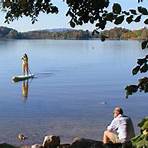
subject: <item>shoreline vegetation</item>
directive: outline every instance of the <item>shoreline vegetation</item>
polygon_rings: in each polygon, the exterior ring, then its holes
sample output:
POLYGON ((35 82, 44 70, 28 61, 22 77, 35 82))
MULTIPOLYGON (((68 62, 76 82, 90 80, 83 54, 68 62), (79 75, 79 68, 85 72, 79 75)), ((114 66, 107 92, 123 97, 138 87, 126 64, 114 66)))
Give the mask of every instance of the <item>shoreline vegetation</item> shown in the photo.
POLYGON ((51 29, 39 30, 24 32, 18 32, 18 31, 14 29, 1 26, 0 27, 0 40, 7 39, 44 39, 63 40, 87 40, 100 39, 102 35, 106 37, 107 39, 112 40, 143 40, 148 39, 148 28, 145 28, 147 27, 137 30, 131 30, 119 27, 118 28, 116 27, 112 29, 99 32, 101 33, 92 35, 92 32, 91 32, 87 30, 86 31, 82 30, 68 29, 67 28, 51 29))

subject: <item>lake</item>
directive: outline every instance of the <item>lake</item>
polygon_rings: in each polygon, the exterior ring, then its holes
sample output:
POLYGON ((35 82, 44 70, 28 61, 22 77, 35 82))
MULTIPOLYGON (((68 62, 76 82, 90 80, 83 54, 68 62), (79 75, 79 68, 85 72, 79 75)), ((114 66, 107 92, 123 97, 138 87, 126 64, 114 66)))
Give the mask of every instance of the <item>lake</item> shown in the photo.
POLYGON ((103 132, 112 119, 112 111, 115 106, 121 106, 124 110, 125 114, 130 116, 133 120, 136 132, 139 131, 137 124, 143 117, 148 115, 148 100, 147 102, 148 94, 140 93, 134 94, 127 99, 125 97, 125 93, 124 89, 127 85, 136 83, 138 78, 146 74, 132 76, 131 70, 136 64, 137 59, 148 54, 148 50, 141 50, 141 44, 137 41, 107 41, 103 42, 96 40, 77 40, 62 40, 58 41, 52 40, 12 40, 6 41, 0 41, 0 103, 0 143, 5 142, 18 145, 27 144, 41 143, 45 135, 55 134, 60 136, 62 142, 72 142, 73 137, 82 137, 101 140, 103 132), (12 76, 21 74, 21 58, 24 53, 27 53, 29 57, 30 72, 35 74, 36 78, 28 81, 15 83, 11 81, 12 76), (21 143, 16 138, 19 133, 23 133, 29 138, 25 142, 21 143))

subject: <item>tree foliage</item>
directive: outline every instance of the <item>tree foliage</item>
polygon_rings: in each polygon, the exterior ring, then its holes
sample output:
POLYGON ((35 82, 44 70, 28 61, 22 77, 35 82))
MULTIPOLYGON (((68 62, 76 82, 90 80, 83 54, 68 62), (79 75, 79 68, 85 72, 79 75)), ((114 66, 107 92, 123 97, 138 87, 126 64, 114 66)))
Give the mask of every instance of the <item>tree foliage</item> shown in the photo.
POLYGON ((143 119, 142 120, 138 125, 139 128, 140 126, 140 134, 137 136, 133 138, 132 139, 132 144, 134 148, 147 148, 148 144, 148 117, 146 117, 143 119))
POLYGON ((36 20, 37 22, 37 18, 38 16, 41 12, 49 14, 50 13, 58 13, 58 8, 51 3, 50 0, 3 0, 2 6, 2 10, 6 11, 5 22, 9 23, 15 20, 16 19, 17 19, 24 16, 29 17, 31 18, 31 22, 34 23, 35 23, 36 20))
MULTIPOLYGON (((143 91, 146 93, 147 91, 148 93, 148 77, 143 77, 145 78, 142 78, 138 80, 138 84, 136 85, 132 85, 126 86, 125 91, 126 89, 126 97, 128 98, 129 95, 131 95, 139 90, 140 92, 143 91)), ((144 58, 140 59, 137 60, 137 64, 136 67, 133 68, 132 73, 134 75, 136 75, 138 72, 143 73, 147 72, 148 70, 148 56, 147 54, 144 58)), ((144 45, 141 46, 145 46, 143 48, 146 46, 144 45)), ((143 42, 148 42, 146 41, 145 41, 143 42)))
MULTIPOLYGON (((132 22, 140 22, 142 17, 144 17, 144 23, 148 25, 148 20, 147 16, 148 16, 148 9, 141 6, 137 7, 137 9, 129 9, 129 11, 124 11, 119 3, 114 3, 112 7, 112 10, 110 12, 107 8, 109 7, 109 0, 63 0, 68 6, 68 10, 66 14, 66 16, 70 16, 70 26, 74 28, 77 25, 82 25, 89 22, 89 23, 94 24, 95 24, 95 30, 101 29, 103 30, 106 26, 108 22, 112 22, 116 25, 118 25, 125 21, 129 24, 132 22)), ((47 14, 52 13, 58 13, 58 9, 56 5, 55 7, 51 1, 52 0, 3 0, 2 7, 2 9, 6 11, 5 22, 9 23, 10 22, 23 16, 26 16, 31 18, 32 23, 36 23, 38 15, 42 12, 47 14)), ((138 0, 139 3, 143 0, 138 0)))

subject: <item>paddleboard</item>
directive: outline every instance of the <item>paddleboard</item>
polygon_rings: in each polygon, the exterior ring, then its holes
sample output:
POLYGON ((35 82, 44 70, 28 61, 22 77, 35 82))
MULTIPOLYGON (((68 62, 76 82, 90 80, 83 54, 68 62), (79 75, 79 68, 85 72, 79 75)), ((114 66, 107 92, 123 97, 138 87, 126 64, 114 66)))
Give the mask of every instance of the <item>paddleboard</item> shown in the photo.
POLYGON ((15 83, 16 82, 26 80, 32 78, 34 78, 34 74, 31 74, 27 75, 23 75, 13 76, 12 79, 15 83))

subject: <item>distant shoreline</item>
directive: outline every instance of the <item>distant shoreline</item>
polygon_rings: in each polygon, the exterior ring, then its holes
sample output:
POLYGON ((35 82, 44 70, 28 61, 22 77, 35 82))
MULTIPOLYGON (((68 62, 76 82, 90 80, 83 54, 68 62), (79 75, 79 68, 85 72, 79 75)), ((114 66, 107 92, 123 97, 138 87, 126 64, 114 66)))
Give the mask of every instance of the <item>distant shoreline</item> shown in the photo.
POLYGON ((95 40, 99 39, 102 40, 102 38, 105 38, 109 40, 143 40, 148 39, 148 30, 147 28, 143 28, 138 30, 134 30, 132 31, 128 29, 122 28, 121 27, 119 28, 116 27, 112 29, 108 30, 101 31, 100 34, 94 33, 94 34, 91 32, 87 30, 86 31, 82 30, 67 29, 63 28, 59 29, 52 29, 40 30, 24 32, 18 32, 18 31, 14 29, 1 26, 0 29, 0 40, 11 39, 40 39, 59 40, 95 40))

